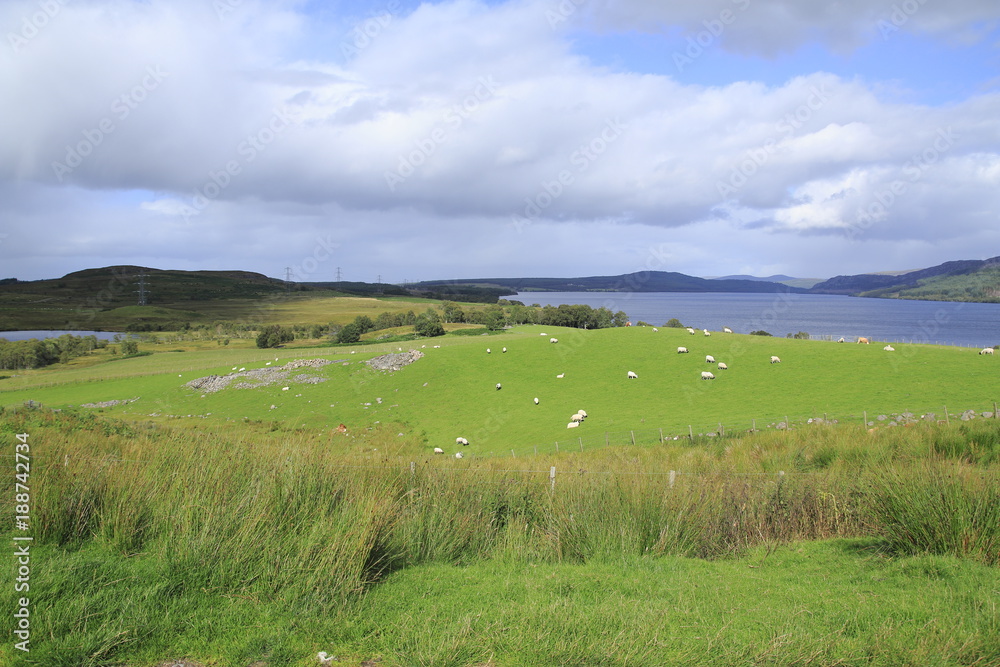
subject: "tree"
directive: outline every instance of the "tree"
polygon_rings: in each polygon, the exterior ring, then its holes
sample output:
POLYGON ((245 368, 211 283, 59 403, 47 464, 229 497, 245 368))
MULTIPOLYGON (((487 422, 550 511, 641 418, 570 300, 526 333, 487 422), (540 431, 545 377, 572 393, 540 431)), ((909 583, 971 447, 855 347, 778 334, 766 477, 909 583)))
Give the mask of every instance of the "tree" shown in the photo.
POLYGON ((773 335, 768 332, 763 330, 758 330, 754 331, 751 331, 749 335, 766 336, 771 336, 773 335))
POLYGON ((268 325, 259 332, 256 341, 257 348, 273 348, 277 347, 283 343, 288 342, 294 339, 294 334, 292 330, 278 325, 268 325))
POLYGON ((124 356, 134 355, 138 353, 138 344, 135 340, 127 339, 122 341, 120 345, 122 354, 124 356))
POLYGON ((354 323, 350 323, 343 326, 338 333, 337 342, 349 344, 359 342, 361 333, 359 327, 354 323))
POLYGON ((685 328, 679 319, 675 318, 670 318, 664 325, 664 327, 673 328, 685 328))
POLYGON ((618 310, 614 315, 612 321, 612 325, 615 327, 621 327, 625 326, 628 321, 628 316, 624 311, 618 310))

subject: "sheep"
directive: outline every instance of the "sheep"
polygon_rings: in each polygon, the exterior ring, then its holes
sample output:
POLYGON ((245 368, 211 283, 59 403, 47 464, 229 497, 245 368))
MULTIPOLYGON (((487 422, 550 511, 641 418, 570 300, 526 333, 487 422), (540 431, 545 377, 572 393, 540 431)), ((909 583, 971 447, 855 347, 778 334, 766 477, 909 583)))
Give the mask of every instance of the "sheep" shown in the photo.
POLYGON ((500 391, 502 387, 501 383, 497 383, 496 386, 496 390, 500 391))
POLYGON ((456 444, 461 444, 459 445, 467 446, 469 443, 467 439, 463 437, 457 437, 456 440, 456 444))
POLYGON ((434 454, 443 454, 444 452, 444 450, 442 448, 436 447, 433 450, 434 454))
POLYGON ((870 342, 869 338, 865 337, 858 337, 857 342, 859 344, 870 344, 870 342))
POLYGON ((715 358, 711 355, 706 355, 705 359, 706 363, 716 363, 716 362, 715 358))
POLYGON ((689 353, 689 350, 685 347, 678 347, 677 349, 677 353, 679 354, 684 353, 689 353))
POLYGON ((658 332, 658 328, 654 327, 652 329, 653 332, 658 332))
POLYGON ((727 370, 728 368, 727 364, 723 362, 719 362, 717 367, 721 370, 727 370))
POLYGON ((243 372, 247 369, 245 367, 241 367, 240 369, 239 367, 239 372, 243 372))
POLYGON ((627 375, 628 379, 637 379, 637 377, 638 377, 636 373, 632 371, 628 371, 627 375))
POLYGON ((771 356, 770 358, 770 362, 771 364, 780 363, 780 358, 776 356, 771 356))
POLYGON ((284 387, 280 390, 285 391, 287 391, 291 388, 289 387, 284 387))
POLYGON ((993 355, 994 353, 994 348, 990 347, 986 347, 988 348, 983 348, 979 353, 979 355, 993 355))
POLYGON ((464 458, 463 457, 463 453, 461 452, 456 452, 455 454, 455 458, 458 459, 464 458))
POLYGON ((502 353, 506 353, 507 352, 507 348, 505 347, 502 348, 502 353))
POLYGON ((237 370, 237 366, 235 366, 230 370, 235 371, 237 370))
POLYGON ((567 424, 567 428, 573 428, 578 427, 580 422, 576 421, 572 421, 567 424))
POLYGON ((577 414, 579 414, 583 417, 586 418, 588 415, 585 410, 581 410, 583 409, 579 410, 577 414))
POLYGON ((570 421, 577 422, 582 422, 584 418, 580 415, 579 414, 575 414, 571 416, 570 421))
POLYGON ((534 404, 536 405, 540 404, 538 403, 540 402, 538 397, 535 397, 534 400, 534 404))
POLYGON ((837 342, 840 343, 845 343, 845 339, 844 337, 840 337, 837 342))
POLYGON ((558 339, 553 337, 548 341, 551 343, 558 343, 558 339))
POLYGON ((687 330, 689 334, 693 335, 695 334, 695 330, 693 328, 689 327, 687 327, 686 330, 687 330))
POLYGON ((266 362, 265 366, 269 366, 273 363, 271 362, 266 362))
POLYGON ((711 334, 707 329, 703 329, 704 336, 711 336, 711 334))
POLYGON ((724 327, 723 330, 724 333, 733 333, 733 330, 728 327, 724 327))
POLYGON ((556 375, 557 379, 562 379, 564 377, 565 373, 561 373, 561 374, 556 375))
POLYGON ((882 349, 885 351, 895 351, 895 347, 894 349, 891 345, 887 345, 882 349))
POLYGON ((490 354, 491 353, 491 349, 489 348, 487 348, 486 351, 487 354, 490 354))
POLYGON ((715 377, 713 373, 707 371, 703 371, 702 373, 701 371, 701 379, 706 380, 710 380, 715 379, 715 377))

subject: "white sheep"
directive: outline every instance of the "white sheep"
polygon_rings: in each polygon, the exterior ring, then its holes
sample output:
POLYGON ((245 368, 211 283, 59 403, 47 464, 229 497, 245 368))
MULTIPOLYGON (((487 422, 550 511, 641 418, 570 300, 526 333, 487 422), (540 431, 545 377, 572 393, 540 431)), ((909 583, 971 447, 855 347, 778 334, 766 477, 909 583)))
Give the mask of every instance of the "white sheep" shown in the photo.
POLYGON ((582 410, 579 410, 577 414, 581 415, 582 417, 586 418, 588 415, 586 411, 581 409, 582 410))
POLYGON ((456 452, 455 454, 455 458, 458 459, 464 458, 463 457, 463 453, 461 452, 456 452))
POLYGON ((507 348, 505 347, 502 348, 502 353, 506 353, 507 352, 507 348))
POLYGON ((435 447, 433 451, 436 454, 443 454, 444 452, 443 448, 435 447))
POLYGON ((701 379, 706 380, 710 380, 715 379, 715 377, 713 373, 707 371, 703 371, 702 373, 701 371, 701 379))
POLYGON ((628 371, 627 375, 628 379, 637 379, 637 377, 638 377, 636 373, 632 371, 628 371))
POLYGON ((235 366, 230 370, 235 371, 237 370, 237 367, 235 366))
POLYGON ((538 397, 535 397, 534 400, 534 404, 536 405, 540 404, 538 403, 540 402, 538 397))
POLYGON ((654 327, 652 329, 653 332, 658 332, 658 328, 654 327))
POLYGON ((496 386, 496 390, 500 391, 502 387, 501 383, 497 383, 496 386))
POLYGON ((733 330, 728 327, 724 327, 723 330, 724 333, 733 333, 733 330))
POLYGON ((727 364, 723 362, 719 362, 717 367, 721 370, 727 370, 728 368, 727 364))
POLYGON ((695 330, 693 328, 689 327, 687 327, 686 330, 687 330, 689 334, 693 335, 695 334, 695 330))
POLYGON ((883 348, 885 352, 886 351, 895 351, 895 347, 894 349, 891 345, 887 345, 883 348))
POLYGON ((711 333, 706 329, 703 330, 704 336, 711 336, 711 333))
POLYGON ((285 391, 287 391, 291 388, 289 387, 284 387, 280 390, 285 391))
POLYGON ((467 446, 469 443, 467 439, 463 437, 457 437, 456 440, 456 444, 467 446))
POLYGON ((567 428, 573 428, 578 427, 580 422, 576 421, 572 421, 567 424, 567 428))
POLYGON ((993 355, 994 353, 994 348, 990 347, 986 347, 988 348, 983 348, 979 353, 979 355, 993 355))
POLYGON ((770 358, 770 362, 771 364, 780 363, 780 358, 776 356, 771 356, 770 358))
POLYGON ((716 363, 716 362, 715 358, 711 355, 706 355, 706 363, 716 363))
POLYGON ((677 351, 678 354, 683 353, 689 353, 689 350, 685 347, 679 347, 678 346, 677 351))
POLYGON ((837 342, 840 343, 845 343, 845 339, 844 337, 840 337, 837 342))
POLYGON ((489 348, 487 348, 486 351, 487 354, 490 354, 491 353, 491 349, 489 348))
POLYGON ((556 376, 558 380, 564 378, 565 373, 561 373, 556 376))
POLYGON ((582 422, 584 418, 579 414, 578 413, 571 416, 570 420, 576 422, 582 422))
POLYGON ((239 372, 243 372, 247 369, 245 367, 241 367, 240 369, 239 367, 239 372))
POLYGON ((273 363, 271 362, 266 362, 265 366, 269 366, 273 363))
POLYGON ((557 343, 558 341, 558 339, 553 337, 554 338, 550 338, 549 342, 552 343, 557 343))

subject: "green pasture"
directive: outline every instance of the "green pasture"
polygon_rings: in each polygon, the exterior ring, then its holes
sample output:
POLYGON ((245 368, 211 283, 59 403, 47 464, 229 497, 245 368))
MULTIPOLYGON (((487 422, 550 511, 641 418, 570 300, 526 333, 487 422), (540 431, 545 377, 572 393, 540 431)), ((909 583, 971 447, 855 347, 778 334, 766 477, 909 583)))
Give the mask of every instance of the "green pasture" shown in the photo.
POLYGON ((154 355, 94 365, 21 372, 0 381, 0 404, 10 406, 33 400, 54 408, 139 397, 139 401, 105 411, 134 419, 196 416, 206 423, 230 420, 266 420, 288 428, 328 429, 342 423, 355 430, 378 424, 397 424, 403 432, 452 453, 459 435, 471 441, 466 454, 521 454, 569 448, 656 441, 674 436, 732 430, 765 429, 789 418, 794 424, 817 417, 860 423, 863 415, 880 427, 886 424, 875 417, 908 411, 919 417, 929 412, 944 420, 944 405, 953 416, 967 409, 987 412, 1000 397, 1000 370, 997 359, 966 348, 897 344, 894 352, 884 351, 881 345, 861 345, 719 333, 690 335, 683 329, 636 327, 587 331, 554 327, 522 326, 498 336, 449 336, 402 343, 270 350, 220 347, 184 352, 159 351, 171 345, 147 345, 154 355), (183 386, 194 378, 313 357, 338 361, 322 368, 298 371, 327 379, 319 384, 300 384, 290 381, 268 387, 201 394, 183 386), (363 360, 400 349, 419 349, 426 356, 396 372, 371 370, 363 360), (582 408, 590 415, 579 428, 568 429, 569 417, 582 408), (708 353, 729 366, 726 371, 704 361, 708 353), (700 374, 709 369, 716 379, 702 380, 700 374), (689 354, 677 354, 677 346, 687 346, 689 354), (770 364, 772 354, 780 357, 782 363, 770 364))

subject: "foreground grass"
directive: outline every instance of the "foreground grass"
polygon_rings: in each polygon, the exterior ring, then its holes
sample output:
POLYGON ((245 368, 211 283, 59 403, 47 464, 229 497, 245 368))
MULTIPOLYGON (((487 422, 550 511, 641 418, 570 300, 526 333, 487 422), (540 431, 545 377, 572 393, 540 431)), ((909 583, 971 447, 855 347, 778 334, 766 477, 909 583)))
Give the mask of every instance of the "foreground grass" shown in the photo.
MULTIPOLYGON (((33 650, 28 656, 0 644, 0 664, 151 666, 186 657, 205 665, 308 665, 320 650, 345 657, 344 665, 379 657, 385 665, 714 664, 1000 665, 997 598, 1000 587, 1000 430, 995 421, 891 429, 872 435, 862 428, 832 427, 646 447, 621 447, 521 460, 418 457, 421 447, 389 427, 334 437, 305 429, 271 431, 264 425, 234 425, 218 431, 121 422, 64 412, 24 410, 3 413, 0 428, 7 452, 14 452, 15 433, 30 434, 33 650)), ((6 585, 0 604, 14 610, 17 594, 6 585)), ((1 501, 7 516, 15 514, 12 494, 1 501)))

